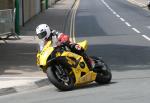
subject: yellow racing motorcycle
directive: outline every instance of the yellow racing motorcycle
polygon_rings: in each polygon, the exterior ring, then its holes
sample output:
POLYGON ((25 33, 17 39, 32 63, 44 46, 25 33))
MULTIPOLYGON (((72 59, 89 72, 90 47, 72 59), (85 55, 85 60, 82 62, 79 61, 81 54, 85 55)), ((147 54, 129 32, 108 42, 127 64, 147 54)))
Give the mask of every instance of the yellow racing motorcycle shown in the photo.
MULTIPOLYGON (((92 70, 89 69, 87 65, 82 56, 81 56, 70 51, 68 47, 66 45, 62 45, 58 47, 54 47, 53 48, 51 40, 44 46, 43 50, 38 52, 37 55, 37 65, 46 73, 49 80, 53 85, 59 89, 64 91, 69 90, 71 90, 77 86, 83 85, 91 82, 95 81, 100 84, 106 84, 110 82, 112 78, 111 70, 109 68, 101 58, 95 57, 91 57, 94 63, 93 68, 92 70)), ((85 39, 85 41, 78 43, 76 44, 79 44, 85 51, 87 48, 87 42, 85 39)))

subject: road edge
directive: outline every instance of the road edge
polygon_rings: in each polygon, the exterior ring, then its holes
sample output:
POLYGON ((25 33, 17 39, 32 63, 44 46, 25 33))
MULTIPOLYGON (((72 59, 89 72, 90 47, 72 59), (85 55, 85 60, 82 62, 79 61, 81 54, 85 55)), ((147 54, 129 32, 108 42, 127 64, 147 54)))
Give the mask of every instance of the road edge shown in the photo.
POLYGON ((134 0, 126 0, 130 3, 136 5, 146 10, 148 10, 147 4, 141 3, 134 0))
POLYGON ((46 78, 44 79, 43 79, 33 82, 23 85, 11 87, 5 88, 1 88, 0 91, 0 96, 2 96, 15 93, 22 92, 29 90, 36 89, 49 85, 50 85, 50 83, 48 79, 46 78))

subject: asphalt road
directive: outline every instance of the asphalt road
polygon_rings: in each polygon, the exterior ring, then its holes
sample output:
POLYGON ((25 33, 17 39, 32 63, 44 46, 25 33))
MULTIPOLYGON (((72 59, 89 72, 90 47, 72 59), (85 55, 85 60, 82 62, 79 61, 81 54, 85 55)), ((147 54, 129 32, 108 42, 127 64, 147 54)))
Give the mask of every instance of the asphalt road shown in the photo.
POLYGON ((149 30, 149 24, 150 26, 149 18, 150 12, 144 10, 127 2, 126 0, 81 0, 77 13, 76 18, 76 23, 75 27, 76 33, 76 40, 78 41, 86 39, 89 41, 89 48, 87 52, 89 55, 102 56, 107 63, 109 64, 112 69, 113 77, 112 82, 108 85, 103 85, 91 84, 82 88, 78 88, 72 91, 64 92, 59 91, 54 87, 52 85, 35 90, 25 92, 11 95, 4 96, 0 97, 0 102, 3 103, 50 103, 48 102, 57 103, 92 103, 90 102, 99 103, 149 103, 150 93, 150 53, 149 55, 150 47, 150 42, 146 36, 150 37, 149 30))

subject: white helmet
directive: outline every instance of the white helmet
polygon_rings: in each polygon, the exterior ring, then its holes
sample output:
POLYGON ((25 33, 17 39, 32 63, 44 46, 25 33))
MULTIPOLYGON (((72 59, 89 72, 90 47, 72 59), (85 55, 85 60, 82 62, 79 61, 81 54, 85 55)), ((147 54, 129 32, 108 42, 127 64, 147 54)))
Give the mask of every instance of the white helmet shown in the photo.
POLYGON ((39 39, 43 39, 43 40, 49 37, 51 33, 50 27, 46 24, 40 24, 36 29, 36 33, 39 39))

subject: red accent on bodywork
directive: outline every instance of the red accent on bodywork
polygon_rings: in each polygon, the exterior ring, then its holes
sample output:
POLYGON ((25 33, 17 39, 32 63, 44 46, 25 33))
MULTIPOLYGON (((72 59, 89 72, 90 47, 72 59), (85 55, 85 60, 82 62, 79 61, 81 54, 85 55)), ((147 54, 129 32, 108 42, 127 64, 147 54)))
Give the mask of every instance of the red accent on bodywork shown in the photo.
POLYGON ((61 43, 68 42, 70 42, 69 37, 69 36, 65 34, 61 34, 58 39, 61 43))

